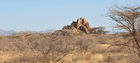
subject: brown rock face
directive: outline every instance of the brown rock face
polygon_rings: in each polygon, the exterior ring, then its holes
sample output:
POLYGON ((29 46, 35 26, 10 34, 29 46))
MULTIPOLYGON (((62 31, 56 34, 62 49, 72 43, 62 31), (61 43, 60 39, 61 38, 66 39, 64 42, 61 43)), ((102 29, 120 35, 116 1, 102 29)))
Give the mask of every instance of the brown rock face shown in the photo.
POLYGON ((82 18, 77 19, 77 23, 76 21, 73 21, 71 25, 64 26, 63 29, 70 29, 75 30, 76 29, 83 32, 88 33, 89 33, 90 26, 86 20, 87 19, 80 17, 82 18))

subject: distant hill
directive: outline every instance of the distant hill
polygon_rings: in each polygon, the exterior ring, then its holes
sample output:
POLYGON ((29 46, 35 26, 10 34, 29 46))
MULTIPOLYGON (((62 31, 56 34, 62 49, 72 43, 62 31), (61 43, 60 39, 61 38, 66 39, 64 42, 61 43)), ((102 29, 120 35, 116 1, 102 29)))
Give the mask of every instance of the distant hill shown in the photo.
POLYGON ((11 35, 17 33, 16 31, 12 30, 7 31, 5 30, 0 29, 0 35, 2 36, 6 36, 11 35))

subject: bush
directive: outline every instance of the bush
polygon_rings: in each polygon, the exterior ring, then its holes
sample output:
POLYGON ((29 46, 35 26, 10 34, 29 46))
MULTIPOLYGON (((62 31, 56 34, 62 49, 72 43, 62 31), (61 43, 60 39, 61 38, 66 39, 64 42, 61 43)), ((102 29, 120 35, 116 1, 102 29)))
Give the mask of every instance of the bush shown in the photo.
POLYGON ((90 33, 101 34, 106 34, 107 32, 106 30, 105 32, 105 27, 101 26, 97 27, 95 27, 90 29, 90 33))

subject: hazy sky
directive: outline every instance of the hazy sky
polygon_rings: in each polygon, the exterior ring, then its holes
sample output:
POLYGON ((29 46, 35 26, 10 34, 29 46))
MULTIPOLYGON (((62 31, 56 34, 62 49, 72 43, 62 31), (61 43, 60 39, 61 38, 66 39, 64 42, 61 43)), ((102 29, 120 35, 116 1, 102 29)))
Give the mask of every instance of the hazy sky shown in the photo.
POLYGON ((138 0, 0 0, 0 29, 9 30, 23 31, 24 30, 36 31, 54 29, 60 29, 65 25, 71 24, 72 21, 76 21, 78 17, 85 17, 92 27, 99 26, 103 26, 107 27, 108 30, 112 30, 111 28, 112 24, 110 20, 106 17, 107 11, 108 13, 108 8, 109 8, 116 4, 119 5, 134 5, 140 3, 140 1, 138 0))

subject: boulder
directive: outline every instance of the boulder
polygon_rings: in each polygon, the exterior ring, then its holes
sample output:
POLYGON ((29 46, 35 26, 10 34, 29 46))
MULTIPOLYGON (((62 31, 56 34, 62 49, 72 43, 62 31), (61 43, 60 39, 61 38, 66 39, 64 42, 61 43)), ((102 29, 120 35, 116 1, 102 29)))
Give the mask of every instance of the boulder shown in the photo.
POLYGON ((76 30, 83 31, 81 32, 89 33, 90 26, 86 19, 81 17, 82 18, 77 19, 77 21, 73 21, 71 25, 64 26, 63 29, 71 29, 75 31, 76 30))

